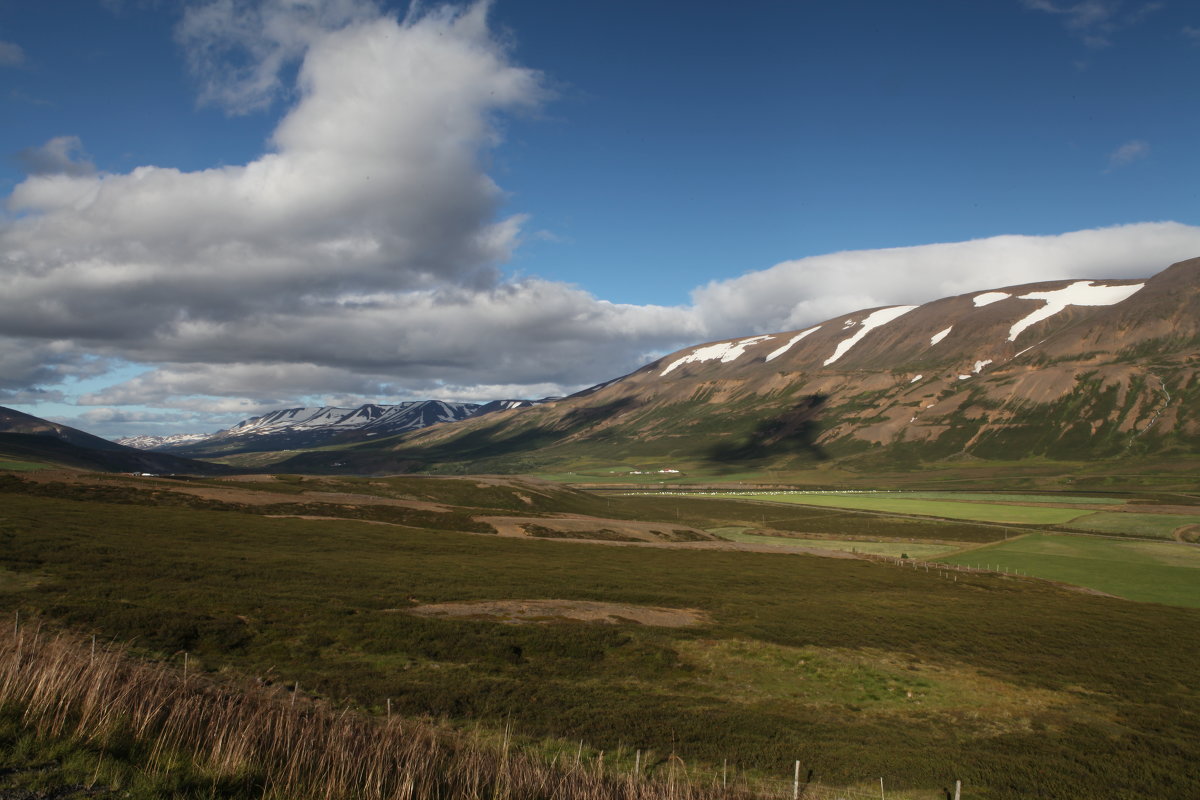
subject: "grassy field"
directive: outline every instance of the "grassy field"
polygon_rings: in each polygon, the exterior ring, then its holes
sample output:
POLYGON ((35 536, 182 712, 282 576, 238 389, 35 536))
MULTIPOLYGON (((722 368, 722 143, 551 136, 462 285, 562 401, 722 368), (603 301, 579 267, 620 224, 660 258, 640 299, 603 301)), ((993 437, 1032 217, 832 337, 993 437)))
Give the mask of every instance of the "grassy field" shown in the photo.
POLYGON ((1177 543, 1142 541, 1124 541, 1100 537, 1042 533, 1034 533, 1006 542, 985 546, 965 554, 938 559, 947 563, 967 565, 990 564, 1002 569, 1017 570, 1025 574, 1094 589, 1134 600, 1200 608, 1200 547, 1177 543))
POLYGON ((936 517, 981 522, 1023 524, 1058 524, 1065 523, 1089 513, 1087 509, 1066 509, 1049 507, 993 504, 934 499, 909 499, 906 495, 845 493, 816 493, 778 494, 739 494, 743 500, 755 500, 776 503, 784 503, 936 517))
POLYGON ((807 538, 762 535, 749 533, 744 528, 714 528, 709 531, 728 541, 786 547, 799 547, 815 549, 822 549, 864 554, 927 559, 962 548, 960 544, 947 545, 943 544, 888 542, 807 538))
POLYGON ((1193 515, 1156 514, 1129 512, 1113 513, 1100 512, 1073 520, 1070 524, 1070 528, 1101 532, 1167 539, 1172 539, 1175 530, 1188 525, 1200 525, 1200 513, 1193 515))
MULTIPOLYGON (((504 538, 467 532, 477 514, 593 513, 721 527, 740 517, 774 513, 771 507, 731 500, 599 497, 528 484, 507 487, 483 480, 374 479, 345 483, 298 478, 279 487, 348 491, 448 505, 445 510, 407 509, 282 492, 276 504, 250 506, 124 482, 50 486, 15 480, 0 484, 0 567, 16 578, 0 582, 0 609, 110 640, 133 641, 142 653, 179 666, 186 651, 192 670, 240 676, 369 713, 423 716, 497 732, 508 726, 523 744, 611 753, 653 750, 660 775, 675 751, 693 772, 731 768, 787 777, 796 759, 826 785, 858 785, 885 775, 890 792, 931 799, 961 778, 971 799, 1200 796, 1200 691, 1186 677, 1200 648, 1200 610, 1128 602, 985 574, 958 574, 958 580, 875 561, 778 554, 627 547, 504 538), (600 601, 697 611, 704 622, 683 628, 546 619, 540 624, 508 624, 488 619, 425 617, 406 612, 427 603, 525 599, 600 601), (277 519, 277 511, 344 519, 277 519)), ((848 525, 867 516, 800 507, 780 509, 773 526, 848 525)), ((976 530, 976 525, 922 520, 903 530, 976 530)))
POLYGON ((1029 494, 1004 493, 939 492, 905 491, 902 496, 906 499, 945 500, 991 503, 1026 503, 1095 505, 1100 506, 1122 505, 1128 502, 1127 498, 1099 495, 1088 496, 1053 493, 1029 494))
POLYGON ((48 465, 36 462, 9 460, 0 459, 0 471, 22 472, 49 469, 48 465))
POLYGON ((990 524, 898 516, 882 513, 806 506, 784 503, 769 505, 744 499, 740 495, 708 496, 693 494, 640 494, 615 497, 605 505, 611 513, 635 515, 640 518, 667 521, 676 520, 695 527, 708 528, 720 525, 855 538, 930 540, 958 542, 987 542, 1001 540, 1006 536, 1003 528, 990 524))

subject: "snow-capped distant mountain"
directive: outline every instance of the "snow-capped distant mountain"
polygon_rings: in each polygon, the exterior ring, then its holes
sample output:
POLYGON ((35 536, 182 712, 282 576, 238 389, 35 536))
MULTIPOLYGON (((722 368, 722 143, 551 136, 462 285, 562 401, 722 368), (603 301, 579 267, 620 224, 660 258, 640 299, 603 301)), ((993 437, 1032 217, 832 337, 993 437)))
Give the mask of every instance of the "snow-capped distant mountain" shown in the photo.
POLYGON ((144 450, 153 450, 192 443, 208 438, 212 434, 173 434, 164 436, 142 435, 127 437, 115 440, 117 444, 144 450))
POLYGON ((367 404, 354 408, 332 407, 282 409, 243 421, 225 430, 209 435, 184 434, 173 437, 131 437, 123 442, 144 449, 198 456, 297 449, 394 435, 440 423, 458 421, 483 414, 531 405, 541 401, 518 400, 493 401, 484 405, 429 400, 408 402, 394 405, 367 404))

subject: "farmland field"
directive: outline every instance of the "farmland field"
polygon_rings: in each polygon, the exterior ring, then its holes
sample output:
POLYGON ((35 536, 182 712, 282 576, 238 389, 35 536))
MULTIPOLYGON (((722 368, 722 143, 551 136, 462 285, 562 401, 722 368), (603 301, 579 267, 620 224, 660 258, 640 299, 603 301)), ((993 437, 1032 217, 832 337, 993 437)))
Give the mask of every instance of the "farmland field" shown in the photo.
POLYGON ((1064 524, 1091 512, 1087 509, 979 503, 936 499, 909 499, 906 495, 847 493, 780 493, 776 494, 738 494, 740 499, 882 512, 928 516, 981 522, 1023 524, 1064 524))
POLYGON ((1116 540, 1110 538, 1043 533, 1034 533, 1009 541, 985 546, 968 553, 936 559, 947 563, 969 565, 989 564, 1029 575, 1095 589, 1129 599, 1200 608, 1200 547, 1178 543, 1116 540))
POLYGON ((1075 529, 1167 539, 1171 539, 1175 530, 1188 525, 1200 525, 1200 514, 1192 515, 1159 514, 1128 512, 1114 513, 1108 512, 1100 512, 1073 520, 1069 526, 1075 529))
POLYGON ((942 492, 906 491, 899 495, 905 499, 949 500, 992 503, 996 502, 1013 503, 1076 504, 1107 506, 1124 504, 1129 502, 1124 498, 1096 495, 1092 496, 1051 493, 1033 494, 1002 493, 942 492))

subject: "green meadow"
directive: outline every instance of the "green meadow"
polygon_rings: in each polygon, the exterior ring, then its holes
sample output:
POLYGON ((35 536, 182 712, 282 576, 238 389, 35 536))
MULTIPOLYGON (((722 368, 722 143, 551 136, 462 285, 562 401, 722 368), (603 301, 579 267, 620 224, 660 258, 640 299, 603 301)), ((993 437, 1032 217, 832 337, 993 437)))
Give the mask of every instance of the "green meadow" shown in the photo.
POLYGON ((1025 494, 1015 493, 947 492, 904 491, 901 496, 905 499, 940 500, 992 503, 1037 503, 1061 505, 1066 504, 1095 505, 1102 506, 1123 505, 1128 502, 1126 498, 1100 495, 1075 495, 1055 493, 1025 494))
POLYGON ((738 494, 741 499, 777 503, 786 503, 900 514, 916 515, 991 523, 1032 524, 1057 524, 1066 523, 1089 513, 1087 509, 1013 505, 997 503, 981 503, 929 498, 909 498, 906 494, 818 493, 738 494))
POLYGON ((1189 525, 1200 525, 1200 513, 1193 515, 1159 514, 1128 512, 1115 513, 1109 512, 1099 512, 1071 521, 1070 528, 1091 531, 1166 539, 1172 539, 1176 530, 1189 525))
POLYGON ((49 469, 50 467, 43 463, 0 459, 0 471, 22 472, 49 469))
POLYGON ((1120 540, 1102 537, 1044 533, 1032 533, 1009 541, 988 545, 963 554, 937 559, 945 563, 973 566, 983 564, 1028 575, 1094 589, 1132 600, 1200 608, 1200 547, 1180 543, 1120 540))

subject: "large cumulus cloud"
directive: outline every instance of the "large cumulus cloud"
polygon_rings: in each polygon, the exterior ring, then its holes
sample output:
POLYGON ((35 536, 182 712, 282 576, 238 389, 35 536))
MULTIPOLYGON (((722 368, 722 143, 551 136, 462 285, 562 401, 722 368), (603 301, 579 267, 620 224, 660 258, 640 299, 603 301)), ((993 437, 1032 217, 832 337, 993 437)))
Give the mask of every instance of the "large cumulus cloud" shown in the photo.
POLYGON ((493 114, 534 104, 539 94, 538 74, 511 65, 488 35, 481 5, 463 13, 439 12, 404 25, 384 16, 324 33, 310 43, 299 75, 300 99, 273 132, 272 150, 250 164, 190 172, 144 165, 127 174, 35 174, 17 186, 7 201, 14 218, 2 232, 7 286, 0 315, 4 333, 36 327, 108 341, 170 331, 186 320, 232 320, 266 307, 280 312, 299 308, 312 297, 330 298, 346 292, 401 291, 451 284, 484 287, 496 283, 495 264, 509 255, 519 229, 518 219, 496 220, 501 192, 479 167, 480 150, 494 140, 493 114), (127 303, 138 309, 137 316, 122 312, 127 303))

